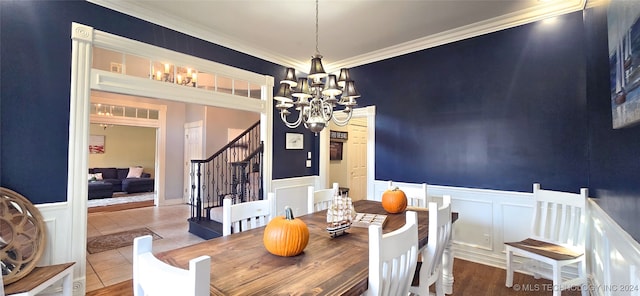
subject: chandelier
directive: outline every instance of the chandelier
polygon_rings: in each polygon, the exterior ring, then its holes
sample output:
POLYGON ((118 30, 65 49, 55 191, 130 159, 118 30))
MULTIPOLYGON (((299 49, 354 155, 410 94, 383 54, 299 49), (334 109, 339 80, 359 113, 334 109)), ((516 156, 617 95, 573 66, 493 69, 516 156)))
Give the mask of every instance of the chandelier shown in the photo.
POLYGON ((287 68, 284 77, 274 98, 278 102, 275 107, 280 111, 281 118, 287 127, 296 128, 302 123, 304 127, 317 134, 332 120, 339 126, 344 126, 351 120, 353 108, 357 105, 355 100, 361 96, 356 89, 354 81, 350 79, 349 69, 341 69, 338 77, 332 74, 328 75, 324 70, 318 48, 318 0, 316 0, 316 21, 315 19, 316 54, 312 56, 311 65, 308 77, 296 78, 295 68, 287 68), (291 114, 290 107, 294 111, 298 111, 297 121, 289 122, 286 117, 291 114), (338 118, 334 116, 340 112, 345 115, 338 118), (333 109, 341 105, 342 109, 333 109))

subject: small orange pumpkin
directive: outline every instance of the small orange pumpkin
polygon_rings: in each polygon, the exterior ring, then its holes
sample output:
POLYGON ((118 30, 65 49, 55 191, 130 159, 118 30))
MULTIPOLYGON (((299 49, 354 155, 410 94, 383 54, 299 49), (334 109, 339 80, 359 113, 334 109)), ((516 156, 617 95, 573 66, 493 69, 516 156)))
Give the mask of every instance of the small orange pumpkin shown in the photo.
POLYGON ((397 187, 395 187, 385 191, 382 196, 382 207, 389 213, 399 213, 404 211, 407 207, 407 198, 405 193, 397 187))
POLYGON ((285 207, 285 216, 277 216, 269 222, 265 228, 263 239, 264 245, 269 252, 274 255, 287 257, 291 256, 295 256, 303 252, 309 241, 309 231, 307 225, 301 220, 297 218, 294 218, 292 210, 290 207, 285 207))

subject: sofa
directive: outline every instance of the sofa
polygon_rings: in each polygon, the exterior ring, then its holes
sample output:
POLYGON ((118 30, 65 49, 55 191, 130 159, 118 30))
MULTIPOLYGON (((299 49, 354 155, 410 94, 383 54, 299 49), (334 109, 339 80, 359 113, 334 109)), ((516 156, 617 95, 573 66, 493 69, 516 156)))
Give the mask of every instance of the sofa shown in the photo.
POLYGON ((129 168, 89 168, 89 197, 91 197, 93 193, 94 198, 99 198, 97 195, 101 197, 109 197, 106 189, 105 185, 97 185, 103 183, 111 184, 111 188, 112 192, 124 192, 128 193, 149 192, 154 192, 154 179, 150 177, 150 174, 143 172, 141 167, 131 167, 129 168), (97 194, 98 190, 102 193, 97 194))

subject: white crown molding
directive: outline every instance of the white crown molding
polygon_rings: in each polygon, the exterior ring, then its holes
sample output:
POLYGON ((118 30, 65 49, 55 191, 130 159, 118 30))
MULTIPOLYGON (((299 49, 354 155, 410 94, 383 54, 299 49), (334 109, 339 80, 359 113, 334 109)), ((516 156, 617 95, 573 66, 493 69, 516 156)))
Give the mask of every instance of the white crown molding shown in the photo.
POLYGON ((325 65, 326 72, 331 72, 341 68, 350 68, 422 50, 474 37, 483 35, 557 16, 581 10, 583 9, 587 0, 577 0, 575 1, 559 1, 543 8, 529 9, 478 22, 421 38, 350 58, 325 65))
POLYGON ((109 0, 86 0, 89 2, 144 20, 185 34, 250 55, 262 59, 278 64, 294 67, 301 64, 299 61, 285 56, 252 46, 251 48, 245 44, 225 35, 193 24, 186 20, 177 20, 169 15, 152 12, 146 9, 133 1, 109 0))
MULTIPOLYGON (((348 68, 362 65, 450 43, 506 29, 560 15, 582 10, 589 4, 590 7, 608 2, 608 0, 573 0, 569 1, 557 1, 541 7, 531 8, 501 16, 421 38, 325 65, 326 72, 334 72, 341 68, 348 68)), ((198 26, 186 20, 177 20, 166 14, 151 12, 132 1, 104 0, 86 0, 95 4, 163 26, 231 49, 271 62, 288 67, 292 67, 304 73, 308 71, 308 61, 301 61, 273 52, 253 46, 249 46, 230 37, 198 26)))

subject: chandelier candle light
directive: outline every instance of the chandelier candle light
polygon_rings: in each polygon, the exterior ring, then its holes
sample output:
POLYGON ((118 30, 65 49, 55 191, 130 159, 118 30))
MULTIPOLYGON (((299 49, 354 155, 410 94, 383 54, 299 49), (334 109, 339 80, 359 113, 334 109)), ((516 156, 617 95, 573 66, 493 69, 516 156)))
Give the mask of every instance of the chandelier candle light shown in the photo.
POLYGON ((307 78, 296 78, 295 68, 286 68, 285 78, 281 81, 279 89, 274 98, 278 102, 275 107, 280 111, 281 118, 287 127, 296 129, 302 122, 307 129, 317 134, 332 120, 339 126, 347 125, 352 116, 352 110, 357 104, 355 100, 361 96, 356 89, 354 81, 350 79, 349 70, 344 68, 340 70, 339 77, 335 75, 328 75, 324 70, 318 48, 318 0, 316 0, 316 54, 312 56, 311 67, 307 78), (291 123, 287 119, 287 115, 292 114, 288 109, 292 107, 299 112, 297 120, 291 123), (334 115, 338 112, 345 113, 345 117, 339 119, 334 115), (344 106, 343 110, 333 110, 337 105, 344 106), (292 97, 298 98, 295 102, 292 97))

